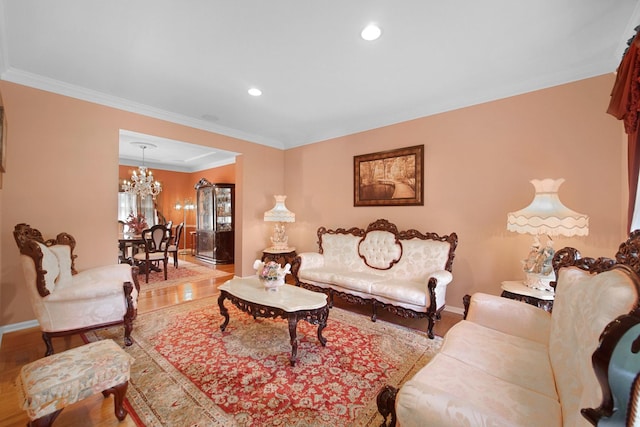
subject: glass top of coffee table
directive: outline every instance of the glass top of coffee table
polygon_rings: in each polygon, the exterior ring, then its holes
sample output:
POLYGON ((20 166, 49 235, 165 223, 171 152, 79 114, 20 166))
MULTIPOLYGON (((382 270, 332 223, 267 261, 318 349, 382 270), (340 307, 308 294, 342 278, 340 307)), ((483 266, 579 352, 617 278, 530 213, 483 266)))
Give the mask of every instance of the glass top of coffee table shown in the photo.
POLYGON ((281 309, 287 312, 291 312, 303 310, 311 310, 323 307, 327 304, 327 297, 325 294, 312 291, 292 285, 286 284, 274 289, 267 289, 260 281, 257 276, 253 276, 241 278, 236 276, 219 287, 219 289, 227 292, 236 297, 246 301, 267 306, 281 309))

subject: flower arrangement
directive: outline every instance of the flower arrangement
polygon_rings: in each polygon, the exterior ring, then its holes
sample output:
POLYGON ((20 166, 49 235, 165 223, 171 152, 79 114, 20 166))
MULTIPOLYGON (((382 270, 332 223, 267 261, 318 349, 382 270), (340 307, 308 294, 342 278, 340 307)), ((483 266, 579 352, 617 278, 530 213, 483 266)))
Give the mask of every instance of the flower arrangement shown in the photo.
POLYGON ((148 225, 146 221, 145 216, 142 214, 134 215, 132 211, 127 218, 127 220, 125 223, 129 228, 129 230, 134 232, 134 234, 141 234, 143 230, 147 229, 148 225))
POLYGON ((291 266, 288 263, 282 268, 279 263, 272 261, 265 263, 259 260, 256 260, 253 266, 259 278, 267 288, 273 288, 284 284, 285 276, 290 273, 291 266))

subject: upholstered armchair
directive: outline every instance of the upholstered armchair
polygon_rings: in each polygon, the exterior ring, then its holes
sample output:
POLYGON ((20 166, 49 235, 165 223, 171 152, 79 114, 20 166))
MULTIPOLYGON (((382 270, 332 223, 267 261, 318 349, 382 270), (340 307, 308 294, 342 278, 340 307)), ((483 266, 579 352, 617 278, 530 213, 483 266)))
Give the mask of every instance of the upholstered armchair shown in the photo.
POLYGON ((14 237, 21 254, 21 261, 31 304, 42 331, 42 336, 46 346, 45 357, 54 353, 51 337, 70 335, 101 327, 124 323, 124 345, 132 345, 130 336, 137 311, 137 302, 139 289, 137 268, 126 264, 116 264, 92 268, 78 272, 75 268, 75 239, 67 233, 61 233, 54 239, 45 240, 39 230, 32 228, 26 224, 17 224, 14 230, 14 237))

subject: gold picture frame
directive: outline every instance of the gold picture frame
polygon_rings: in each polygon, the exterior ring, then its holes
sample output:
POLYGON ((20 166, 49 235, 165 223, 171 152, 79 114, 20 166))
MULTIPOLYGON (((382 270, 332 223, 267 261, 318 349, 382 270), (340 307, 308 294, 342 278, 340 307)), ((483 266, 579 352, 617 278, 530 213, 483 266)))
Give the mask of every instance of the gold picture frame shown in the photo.
POLYGON ((408 147, 375 153, 354 156, 354 206, 424 206, 424 199, 423 179, 424 173, 424 145, 408 147))

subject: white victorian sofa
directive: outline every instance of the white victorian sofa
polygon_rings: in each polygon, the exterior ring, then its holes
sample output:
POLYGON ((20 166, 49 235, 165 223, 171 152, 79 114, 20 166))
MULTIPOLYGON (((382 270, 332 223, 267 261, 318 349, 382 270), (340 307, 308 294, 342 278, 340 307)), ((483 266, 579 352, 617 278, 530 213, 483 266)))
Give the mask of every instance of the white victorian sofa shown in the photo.
POLYGON ((449 330, 437 355, 398 390, 392 386, 385 386, 378 395, 379 412, 386 418, 391 414, 391 425, 412 426, 491 426, 495 427, 532 426, 587 426, 601 418, 614 417, 615 411, 624 422, 627 402, 633 380, 637 381, 640 364, 638 353, 640 338, 636 338, 635 350, 625 349, 634 359, 631 370, 620 376, 628 378, 620 399, 613 400, 608 383, 608 360, 611 356, 611 344, 603 345, 615 329, 640 323, 638 308, 640 283, 638 278, 640 233, 621 245, 615 261, 607 258, 581 258, 579 252, 571 247, 556 252, 553 262, 557 277, 556 293, 552 314, 523 302, 481 293, 465 298, 466 317, 449 330))
POLYGON ((133 344, 130 336, 137 313, 137 303, 139 290, 138 269, 127 264, 116 264, 97 267, 78 272, 75 268, 75 257, 73 251, 76 245, 75 239, 67 233, 59 233, 55 239, 44 240, 40 231, 25 224, 17 224, 14 229, 14 237, 18 246, 28 294, 34 312, 39 324, 46 347, 45 357, 54 353, 51 338, 79 333, 88 330, 123 323, 125 345, 133 344))
POLYGON ((321 227, 317 230, 319 253, 308 252, 299 254, 292 263, 292 272, 296 285, 328 294, 331 307, 335 294, 351 303, 372 304, 372 321, 376 320, 378 306, 403 317, 428 318, 428 335, 433 338, 433 325, 445 306, 447 287, 452 280, 452 265, 458 241, 456 233, 443 236, 433 233, 423 233, 416 230, 399 231, 395 225, 384 219, 379 219, 364 229, 356 228, 331 230, 321 227))

